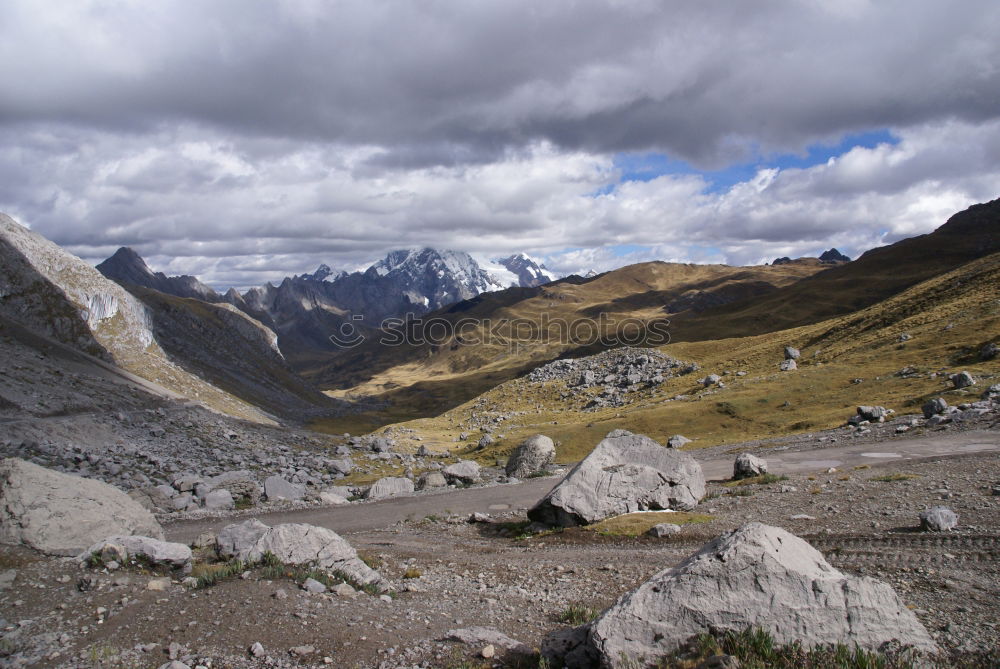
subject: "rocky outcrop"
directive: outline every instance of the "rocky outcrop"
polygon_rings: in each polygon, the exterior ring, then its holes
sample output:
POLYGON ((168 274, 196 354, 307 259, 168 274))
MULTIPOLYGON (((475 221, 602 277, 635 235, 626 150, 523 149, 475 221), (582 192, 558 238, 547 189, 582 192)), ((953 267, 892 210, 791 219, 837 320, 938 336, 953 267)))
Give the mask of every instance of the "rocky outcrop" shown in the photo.
POLYGON ((926 651, 936 651, 935 642, 889 585, 871 578, 847 576, 830 565, 819 552, 803 540, 779 528, 751 522, 710 542, 676 567, 665 569, 625 596, 588 625, 562 637, 562 644, 546 643, 545 648, 562 652, 567 666, 627 667, 639 662, 652 663, 676 649, 688 639, 704 631, 742 631, 751 627, 765 629, 781 645, 798 640, 808 647, 838 643, 872 649, 894 639, 926 651))
POLYGON ((217 544, 227 543, 219 553, 230 554, 244 561, 257 562, 268 552, 273 555, 284 564, 297 565, 306 565, 342 574, 358 585, 370 585, 382 588, 386 585, 383 577, 364 563, 347 541, 331 530, 307 524, 284 524, 271 527, 261 524, 249 525, 245 523, 236 528, 226 527, 220 533, 217 544))
POLYGON ((700 465, 689 454, 673 449, 667 449, 648 437, 617 429, 603 440, 547 495, 528 512, 529 519, 551 525, 570 526, 590 524, 611 516, 645 510, 692 509, 705 494, 705 483, 700 465))
POLYGON ((551 438, 541 434, 537 434, 529 437, 520 444, 509 459, 505 469, 507 476, 521 478, 540 472, 553 462, 555 457, 555 446, 551 438))
POLYGON ((170 277, 161 272, 153 272, 139 254, 129 247, 121 247, 110 257, 95 267, 105 277, 124 285, 135 285, 154 289, 164 293, 181 297, 198 299, 209 302, 219 302, 223 299, 216 291, 202 283, 196 277, 187 275, 170 277))
POLYGON ((837 263, 850 262, 850 257, 840 252, 836 248, 832 248, 820 254, 819 261, 826 263, 837 263))
POLYGON ((0 463, 0 543, 25 545, 51 555, 75 556, 102 539, 112 536, 137 534, 163 539, 162 529, 150 512, 123 492, 102 482, 54 472, 17 458, 7 458, 0 463))

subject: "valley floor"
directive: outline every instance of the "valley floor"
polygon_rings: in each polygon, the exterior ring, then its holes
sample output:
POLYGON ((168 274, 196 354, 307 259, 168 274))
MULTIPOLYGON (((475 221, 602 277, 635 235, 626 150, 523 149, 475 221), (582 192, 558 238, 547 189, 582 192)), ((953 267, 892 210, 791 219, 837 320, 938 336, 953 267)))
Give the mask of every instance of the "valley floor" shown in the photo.
MULTIPOLYGON (((603 608, 656 572, 678 562, 713 537, 752 519, 781 526, 811 541, 839 569, 878 577, 892 584, 944 649, 978 652, 996 645, 1000 615, 1000 512, 1000 431, 933 432, 920 438, 879 437, 877 430, 868 440, 831 444, 823 433, 745 446, 764 453, 784 480, 733 487, 724 485, 736 445, 695 451, 710 480, 709 493, 681 533, 668 539, 622 536, 626 523, 523 536, 524 511, 556 481, 536 478, 522 484, 468 489, 346 507, 293 511, 261 517, 266 522, 311 522, 336 528, 390 579, 395 593, 389 601, 361 593, 352 599, 306 593, 289 580, 263 580, 256 571, 194 592, 175 584, 162 591, 148 590, 149 574, 82 570, 73 561, 46 558, 7 546, 0 551, 0 567, 15 575, 0 593, 4 633, 3 666, 74 667, 158 667, 171 649, 190 664, 217 667, 310 666, 363 667, 465 667, 483 648, 443 640, 451 629, 488 625, 536 648, 545 634, 567 625, 560 617, 603 608), (942 503, 959 514, 959 527, 951 533, 933 535, 916 532, 918 512, 942 503), (465 519, 476 509, 492 514, 489 522, 470 524, 465 519), (262 644, 265 656, 253 660, 247 650, 254 643, 262 644)), ((229 522, 223 517, 176 522, 167 527, 168 538, 185 540, 229 522)), ((664 514, 641 514, 637 529, 664 521, 664 514)))

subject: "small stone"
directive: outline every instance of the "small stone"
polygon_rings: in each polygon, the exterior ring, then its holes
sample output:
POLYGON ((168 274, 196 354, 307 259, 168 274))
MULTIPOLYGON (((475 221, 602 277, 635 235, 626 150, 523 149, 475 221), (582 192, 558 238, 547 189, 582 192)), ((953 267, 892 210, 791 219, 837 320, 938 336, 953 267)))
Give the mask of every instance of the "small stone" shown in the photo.
POLYGON ((490 659, 494 657, 496 653, 496 648, 491 644, 484 646, 480 653, 484 659, 490 659))
POLYGON ((249 651, 250 655, 257 658, 265 656, 265 650, 260 642, 255 642, 250 646, 249 651))
POLYGON ((976 384, 976 380, 967 370, 953 375, 950 378, 954 388, 959 389, 971 386, 976 384))
POLYGON ((679 525, 668 523, 660 523, 650 528, 646 533, 649 536, 656 538, 661 538, 680 533, 682 529, 679 525))
POLYGON ((327 587, 322 583, 312 578, 307 578, 302 584, 302 589, 312 594, 321 594, 327 592, 327 587))
POLYGON ((316 652, 314 647, 310 645, 303 645, 290 648, 289 653, 297 657, 306 657, 315 653, 316 652))
POLYGON ((923 512, 919 515, 922 530, 936 532, 949 531, 957 526, 958 516, 950 509, 943 506, 937 506, 923 512))
POLYGON ((147 583, 146 589, 150 591, 166 591, 171 584, 171 579, 166 577, 154 578, 147 583))

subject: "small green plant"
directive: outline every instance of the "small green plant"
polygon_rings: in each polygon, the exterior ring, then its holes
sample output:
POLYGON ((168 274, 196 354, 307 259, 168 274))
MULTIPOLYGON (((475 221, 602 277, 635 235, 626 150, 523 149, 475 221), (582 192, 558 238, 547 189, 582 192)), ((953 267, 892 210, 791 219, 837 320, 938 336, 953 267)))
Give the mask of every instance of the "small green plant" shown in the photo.
POLYGON ((383 566, 384 562, 379 556, 359 551, 358 556, 370 569, 377 569, 383 566))
POLYGON ((596 618, 599 613, 597 609, 581 604, 571 604, 563 611, 558 615, 557 620, 560 622, 576 626, 591 622, 596 618))
POLYGON ((421 570, 413 566, 407 568, 403 575, 403 579, 413 579, 420 578, 422 574, 421 570))

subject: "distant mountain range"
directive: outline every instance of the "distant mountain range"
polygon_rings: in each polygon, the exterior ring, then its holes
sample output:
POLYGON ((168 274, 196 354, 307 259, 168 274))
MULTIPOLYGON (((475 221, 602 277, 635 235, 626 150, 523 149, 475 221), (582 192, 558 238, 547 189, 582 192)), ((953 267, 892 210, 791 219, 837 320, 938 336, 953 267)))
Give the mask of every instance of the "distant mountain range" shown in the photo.
POLYGON ((525 254, 517 254, 498 259, 483 267, 467 253, 427 248, 394 251, 365 270, 351 273, 335 272, 325 263, 312 273, 287 277, 276 286, 270 283, 249 290, 242 294, 233 289, 221 295, 192 276, 169 277, 159 272, 153 272, 136 252, 128 248, 122 248, 96 267, 103 275, 123 285, 150 288, 173 296, 194 298, 213 303, 227 302, 269 326, 278 334, 282 352, 293 357, 306 351, 327 350, 337 347, 329 339, 347 323, 356 329, 377 328, 385 319, 424 314, 481 294, 513 287, 536 287, 556 279, 552 272, 525 254))

